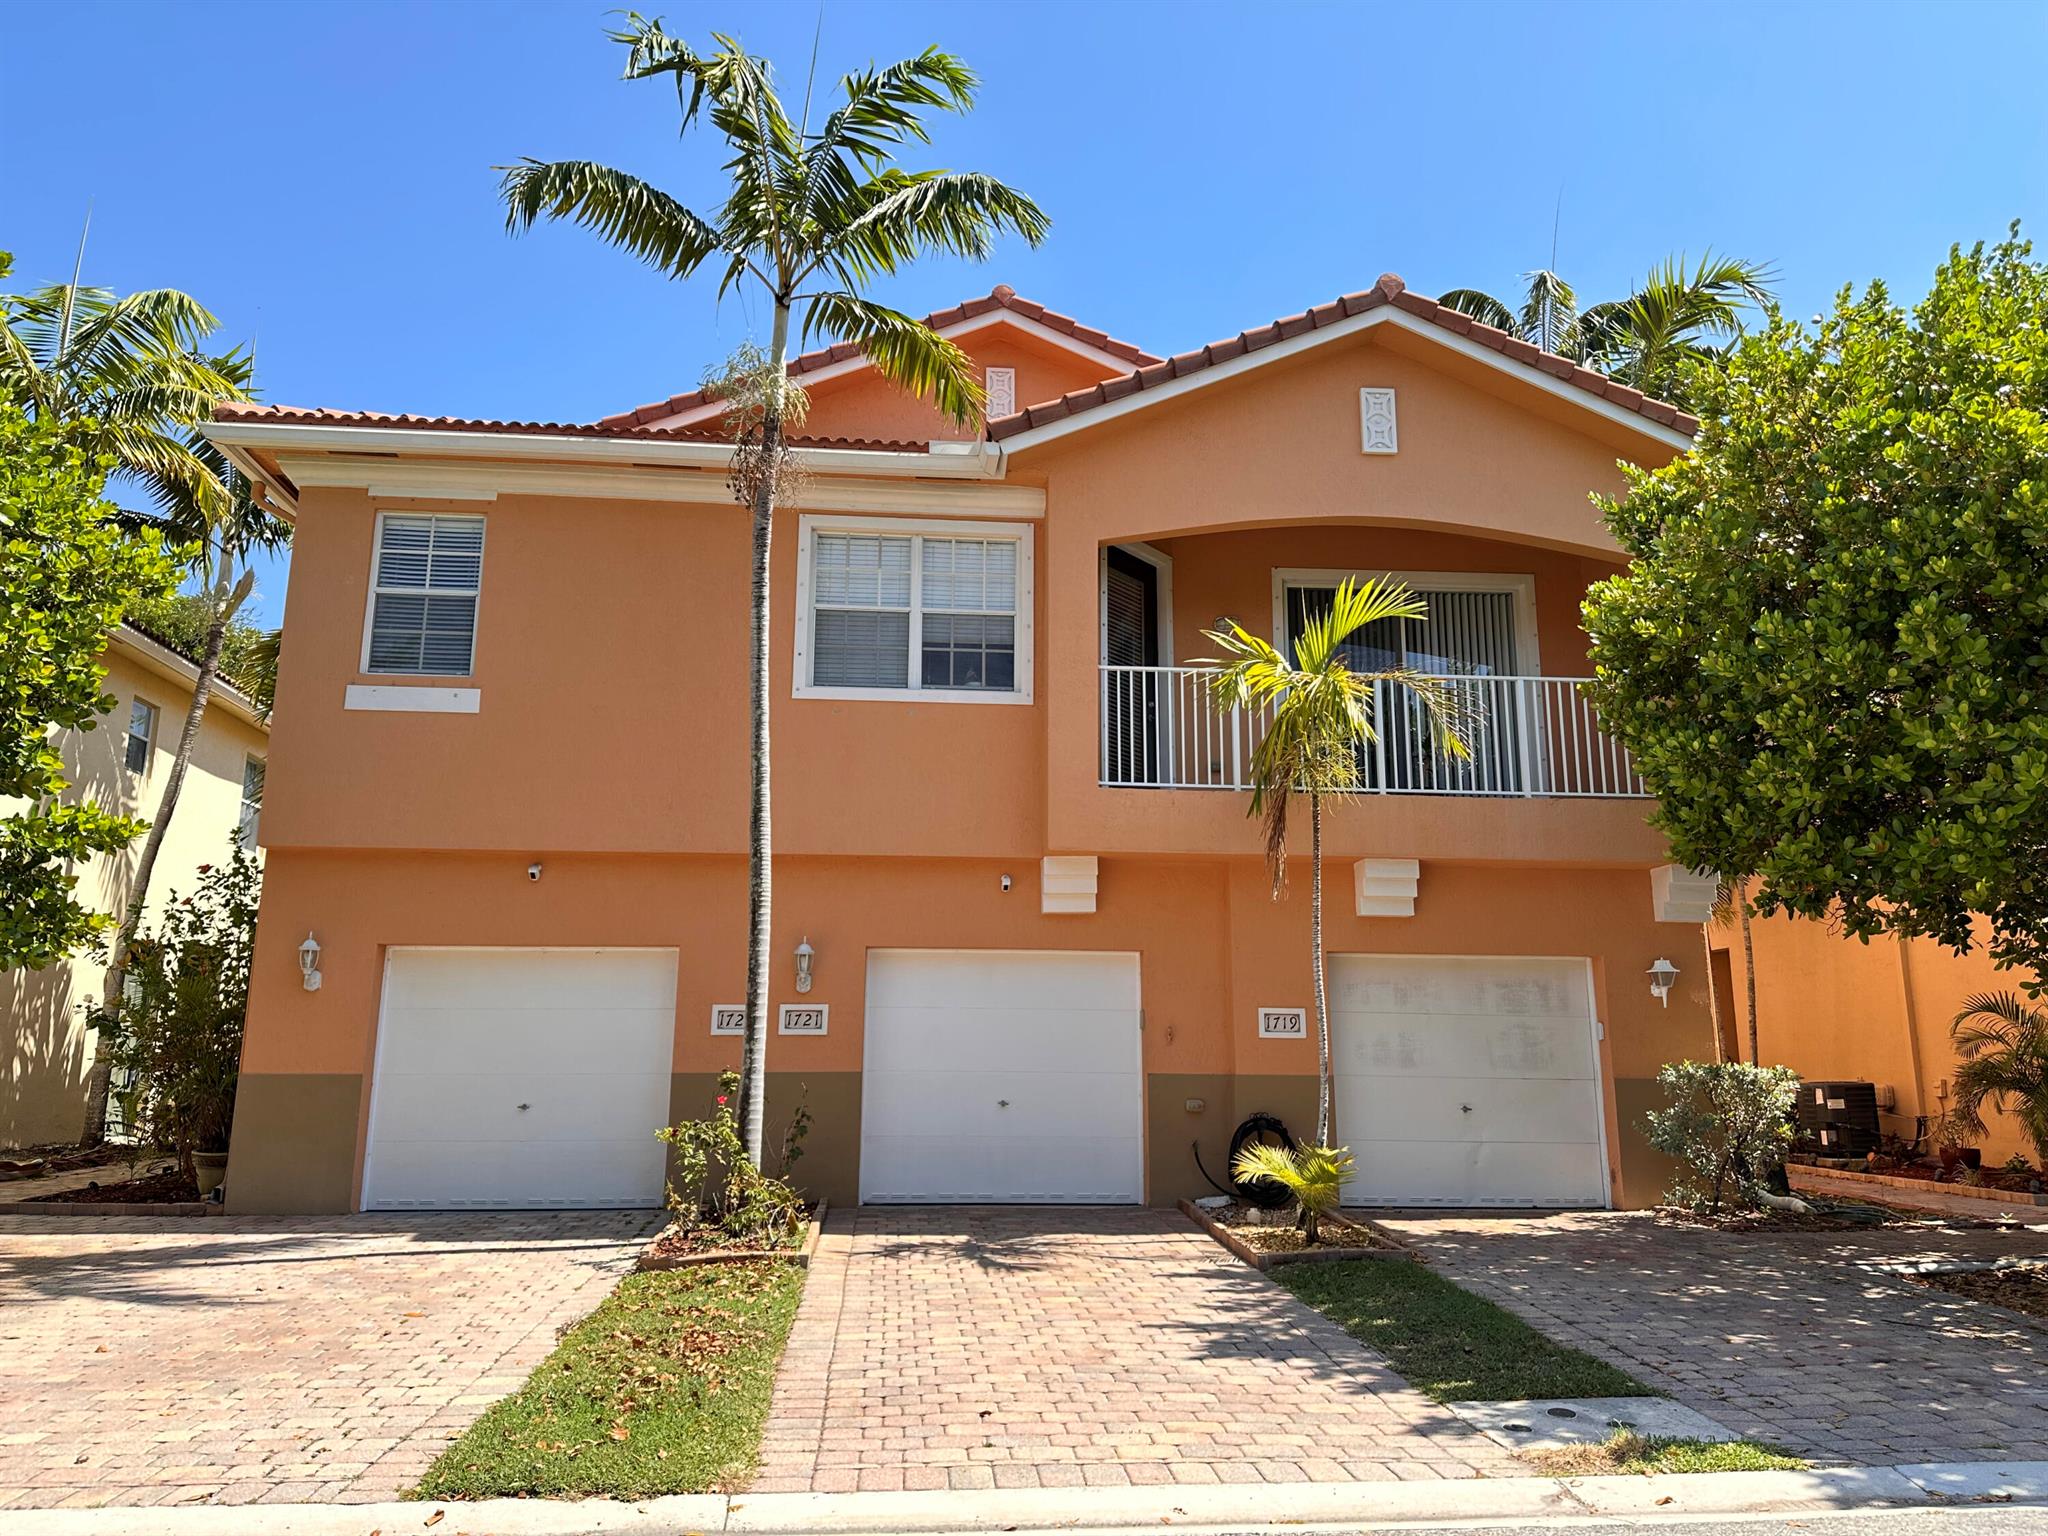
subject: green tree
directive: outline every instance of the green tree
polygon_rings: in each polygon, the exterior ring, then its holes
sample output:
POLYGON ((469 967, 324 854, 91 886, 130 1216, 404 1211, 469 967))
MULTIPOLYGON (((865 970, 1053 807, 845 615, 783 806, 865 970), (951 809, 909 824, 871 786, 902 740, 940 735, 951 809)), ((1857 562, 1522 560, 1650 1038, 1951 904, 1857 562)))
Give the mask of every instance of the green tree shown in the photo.
POLYGON ((1439 303, 1541 348, 1594 368, 1649 395, 1691 408, 1694 393, 1689 376, 1696 365, 1717 359, 1741 332, 1744 308, 1770 302, 1768 266, 1707 254, 1691 265, 1683 255, 1668 259, 1627 296, 1580 309, 1574 288, 1553 270, 1541 269, 1523 275, 1526 287, 1519 310, 1480 289, 1456 289, 1442 295, 1439 303))
POLYGON ((504 170, 502 193, 512 231, 545 219, 570 219, 676 280, 711 265, 721 292, 755 284, 769 301, 770 338, 757 366, 744 359, 728 374, 735 437, 734 490, 751 515, 749 918, 748 976, 740 1119, 748 1159, 760 1167, 765 1109, 764 1064, 772 893, 769 704, 769 569, 774 514, 793 470, 787 432, 803 405, 786 372, 791 337, 827 333, 857 345, 883 376, 963 423, 979 422, 983 396, 965 354, 924 324, 865 296, 867 285, 932 252, 984 260, 1006 230, 1039 244, 1049 223, 1031 199, 984 174, 904 170, 891 163, 903 145, 930 142, 923 114, 969 110, 978 81, 963 62, 936 49, 840 81, 842 99, 814 132, 807 85, 803 110, 793 119, 778 92, 771 65, 720 34, 703 54, 635 13, 612 38, 627 48, 627 79, 672 79, 686 131, 704 114, 731 154, 722 166, 731 185, 723 206, 703 216, 635 175, 589 161, 523 162, 504 170))
POLYGON ((1983 1109, 1988 1102, 2012 1116, 2035 1149, 2036 1170, 2048 1170, 2048 1010, 2025 1004, 2011 991, 1970 996, 1950 1027, 1960 1060, 1950 1079, 1957 1100, 1950 1114, 1956 1128, 1975 1137, 1987 1133, 1983 1109))
MULTIPOLYGON (((280 632, 251 625, 237 616, 226 623, 218 671, 266 714, 273 699, 280 632)), ((213 614, 205 594, 183 590, 166 597, 136 603, 123 615, 124 619, 190 657, 203 655, 213 614)))
POLYGON ((1658 804, 1654 815, 1682 864, 1748 874, 1755 908, 1836 921, 1851 935, 1925 935, 1963 952, 1981 912, 1999 964, 2048 967, 2048 275, 2015 232, 1998 248, 1952 252, 1923 302, 1909 315, 1878 284, 1856 299, 1847 290, 1812 332, 1777 315, 1702 379, 1704 424, 1693 452, 1654 472, 1630 470, 1626 497, 1604 503, 1608 524, 1633 558, 1629 569, 1590 588, 1584 609, 1597 674, 1589 689, 1605 725, 1625 742, 1658 804))
POLYGON ((1223 656, 1193 663, 1218 668, 1210 683, 1212 706, 1220 713, 1271 710, 1271 722, 1250 759, 1252 797, 1247 814, 1263 822, 1264 845, 1276 901, 1284 891, 1290 804, 1295 794, 1306 795, 1310 812, 1310 912, 1313 994, 1318 1027, 1319 1081, 1316 1148, 1328 1149, 1331 1137, 1331 1057, 1322 924, 1322 837, 1324 801, 1348 796, 1361 788, 1361 747, 1378 739, 1374 716, 1375 684, 1385 681, 1405 686, 1419 699, 1439 748, 1459 757, 1468 755, 1447 680, 1402 667, 1368 671, 1354 670, 1346 643, 1361 629, 1384 620, 1427 618, 1426 604, 1400 583, 1347 579, 1336 589, 1329 612, 1313 615, 1296 642, 1291 660, 1270 642, 1233 621, 1202 634, 1221 649, 1223 656))
POLYGON ((106 471, 67 428, 59 422, 31 420, 19 406, 0 402, 0 679, 0 803, 23 802, 0 821, 0 970, 46 965, 74 953, 103 931, 110 920, 77 900, 75 865, 127 847, 144 824, 90 802, 60 803, 67 786, 53 731, 92 730, 114 701, 102 691, 104 672, 98 663, 108 633, 127 604, 165 592, 175 580, 175 566, 157 533, 130 531, 103 492, 106 471))

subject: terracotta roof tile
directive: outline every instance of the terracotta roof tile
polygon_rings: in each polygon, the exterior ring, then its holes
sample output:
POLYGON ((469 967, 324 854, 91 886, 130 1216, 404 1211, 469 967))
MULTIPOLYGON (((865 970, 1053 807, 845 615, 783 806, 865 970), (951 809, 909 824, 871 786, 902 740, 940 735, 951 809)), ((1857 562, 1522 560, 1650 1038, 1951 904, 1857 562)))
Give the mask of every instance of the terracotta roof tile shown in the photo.
MULTIPOLYGON (((688 441, 718 443, 730 440, 713 424, 679 429, 652 429, 623 419, 620 424, 507 421, 477 418, 439 417, 248 403, 226 403, 216 407, 214 420, 225 422, 248 422, 290 425, 352 426, 409 430, 486 432, 540 436, 646 440, 654 442, 688 441)), ((796 436, 789 440, 794 447, 929 453, 929 443, 891 440, 796 436)))
MULTIPOLYGON (((924 323, 939 330, 1002 308, 1071 337, 1136 367, 1159 361, 1153 354, 1020 296, 1008 284, 998 284, 991 292, 926 316, 924 323)), ((708 402, 701 388, 601 419, 599 425, 644 424, 696 408, 708 402)), ((859 347, 842 342, 807 352, 790 361, 787 372, 794 377, 861 356, 859 347)))
POLYGON ((1396 274, 1383 274, 1370 290, 1348 295, 1174 358, 1137 368, 1131 373, 987 423, 987 436, 997 443, 1039 426, 1087 412, 1141 392, 1389 304, 1590 393, 1688 435, 1697 431, 1698 419, 1560 356, 1556 356, 1408 290, 1396 274))

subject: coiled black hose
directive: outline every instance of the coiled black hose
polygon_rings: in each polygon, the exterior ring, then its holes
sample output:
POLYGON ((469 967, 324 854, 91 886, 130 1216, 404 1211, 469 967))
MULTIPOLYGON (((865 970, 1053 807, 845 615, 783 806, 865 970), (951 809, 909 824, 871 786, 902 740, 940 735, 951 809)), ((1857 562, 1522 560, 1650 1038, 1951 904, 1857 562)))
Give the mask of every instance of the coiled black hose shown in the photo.
MULTIPOLYGON (((1262 1209, 1274 1209, 1286 1203, 1292 1198, 1282 1185, 1268 1179, 1233 1181, 1229 1188, 1217 1181, 1203 1165, 1198 1140, 1192 1144, 1196 1164, 1205 1179, 1221 1193, 1262 1209)), ((1240 1153, 1247 1144, 1255 1140, 1269 1140, 1290 1150, 1297 1145, 1284 1123, 1278 1117, 1259 1111, 1246 1118, 1233 1133, 1227 1167, 1234 1168, 1240 1153)))

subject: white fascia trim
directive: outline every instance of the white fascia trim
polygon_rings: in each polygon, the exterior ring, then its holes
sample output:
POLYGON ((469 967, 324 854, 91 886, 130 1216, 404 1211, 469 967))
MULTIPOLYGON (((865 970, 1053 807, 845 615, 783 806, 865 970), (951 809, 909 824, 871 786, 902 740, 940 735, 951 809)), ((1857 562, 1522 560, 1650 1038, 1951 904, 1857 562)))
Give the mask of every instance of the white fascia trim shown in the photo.
POLYGON ((1659 443, 1683 451, 1692 448, 1692 438, 1440 326, 1391 305, 1383 306, 1131 395, 1109 405, 1093 408, 1004 439, 999 446, 1013 454, 1236 377, 1243 373, 1361 333, 1381 324, 1392 324, 1659 443))
MULTIPOLYGON (((937 334, 950 340, 1003 324, 1119 374, 1130 372, 1133 366, 1128 359, 1080 341, 1053 328, 1006 309, 1000 309, 938 329, 937 334)), ((792 376, 806 387, 872 368, 873 363, 863 355, 792 376)), ((728 406, 713 400, 659 419, 647 425, 688 425, 718 417, 728 406)))
MULTIPOLYGON (((197 685, 199 667, 185 657, 125 624, 118 624, 108 633, 108 646, 125 651, 152 672, 183 684, 189 694, 197 685)), ((267 735, 269 728, 252 701, 217 672, 210 691, 209 703, 218 703, 230 714, 267 735)))
MULTIPOLYGON (((373 497, 409 501, 424 500, 494 502, 502 495, 556 496, 730 506, 734 499, 724 471, 505 464, 448 464, 348 457, 280 456, 279 465, 301 488, 330 487, 361 489, 373 497)), ((1047 495, 1042 488, 970 481, 871 481, 820 475, 807 480, 790 505, 861 512, 944 513, 1036 519, 1044 517, 1047 495)))
MULTIPOLYGON (((644 436, 622 438, 421 428, 377 428, 265 422, 214 422, 200 428, 206 437, 224 449, 234 448, 377 454, 418 454, 441 458, 527 460, 542 458, 600 464, 725 470, 734 452, 730 444, 664 441, 644 436)), ((807 470, 909 478, 1000 479, 1004 471, 1004 454, 989 445, 974 445, 970 451, 940 455, 882 450, 799 448, 790 451, 797 462, 807 470)))
MULTIPOLYGON (((1034 531, 1028 523, 951 521, 917 518, 839 516, 828 514, 809 514, 799 517, 796 593, 796 631, 792 670, 792 698, 921 704, 1031 705, 1034 701, 1035 663, 1035 594, 1034 531), (1013 539, 1019 544, 1014 688, 1008 691, 906 687, 900 689, 819 685, 809 682, 812 620, 811 581, 814 536, 818 532, 878 533, 917 536, 1013 539)), ((917 630, 913 624, 907 668, 918 656, 917 630)), ((912 612, 917 613, 918 566, 914 560, 912 612)))

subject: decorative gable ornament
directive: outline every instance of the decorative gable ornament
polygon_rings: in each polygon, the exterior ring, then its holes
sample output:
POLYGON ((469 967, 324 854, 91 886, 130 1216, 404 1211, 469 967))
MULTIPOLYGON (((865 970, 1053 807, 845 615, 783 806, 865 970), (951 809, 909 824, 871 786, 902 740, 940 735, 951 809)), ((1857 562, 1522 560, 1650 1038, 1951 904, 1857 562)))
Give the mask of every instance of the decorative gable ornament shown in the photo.
POLYGON ((1362 451, 1366 454, 1395 454, 1398 447, 1395 390, 1391 388, 1360 388, 1362 432, 1362 451))
POLYGON ((1015 370, 1007 367, 988 367, 985 372, 985 416, 989 419, 997 419, 1016 412, 1015 370))
POLYGON ((1413 917, 1419 891, 1419 861, 1411 859, 1362 859, 1354 864, 1355 909, 1358 916, 1413 917))

